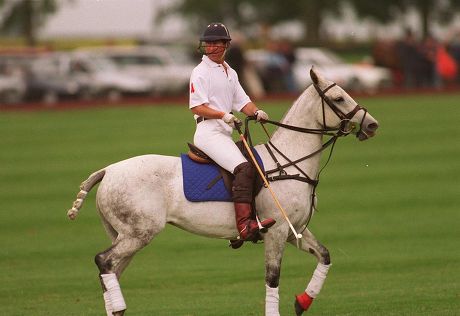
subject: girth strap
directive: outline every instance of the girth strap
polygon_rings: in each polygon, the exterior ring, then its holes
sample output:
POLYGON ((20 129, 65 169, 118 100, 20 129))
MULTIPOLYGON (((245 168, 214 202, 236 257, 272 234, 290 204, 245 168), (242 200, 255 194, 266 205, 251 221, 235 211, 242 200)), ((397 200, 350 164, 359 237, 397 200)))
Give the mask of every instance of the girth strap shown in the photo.
POLYGON ((309 178, 305 177, 301 177, 300 174, 295 174, 293 175, 280 175, 276 176, 266 177, 267 180, 271 182, 281 180, 291 180, 291 179, 303 182, 305 182, 314 186, 315 186, 319 183, 318 182, 317 180, 313 180, 309 178))

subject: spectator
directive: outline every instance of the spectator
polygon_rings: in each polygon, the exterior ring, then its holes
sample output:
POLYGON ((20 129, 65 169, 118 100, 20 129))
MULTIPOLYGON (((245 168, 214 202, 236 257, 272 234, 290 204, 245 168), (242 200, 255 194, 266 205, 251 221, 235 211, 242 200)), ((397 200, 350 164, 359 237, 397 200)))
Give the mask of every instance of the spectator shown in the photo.
POLYGON ((391 40, 379 40, 375 42, 372 48, 372 57, 374 61, 374 65, 377 66, 389 68, 392 72, 393 79, 393 83, 398 86, 400 86, 403 84, 402 71, 398 54, 398 42, 391 40))
POLYGON ((247 91, 250 96, 256 99, 261 98, 265 93, 262 83, 255 70, 247 61, 244 54, 243 43, 243 36, 237 33, 233 37, 232 42, 226 53, 226 60, 231 67, 235 70, 237 74, 241 84, 244 90, 247 91))
POLYGON ((246 89, 246 85, 244 81, 244 77, 243 75, 246 64, 245 58, 243 52, 243 50, 241 46, 241 42, 237 34, 232 37, 234 38, 230 46, 227 50, 226 55, 226 59, 229 65, 235 70, 244 89, 246 89))
POLYGON ((284 57, 287 63, 286 64, 284 72, 284 79, 285 87, 288 92, 298 92, 298 88, 294 78, 293 67, 296 61, 295 51, 290 41, 286 40, 282 40, 279 44, 279 50, 280 54, 284 57))
POLYGON ((423 59, 421 53, 418 49, 417 45, 418 46, 413 33, 411 29, 405 29, 405 36, 402 40, 397 43, 397 53, 399 58, 399 62, 402 72, 402 77, 403 83, 405 88, 413 88, 419 86, 421 82, 418 76, 422 71, 423 65, 423 59))
POLYGON ((275 41, 272 41, 267 43, 267 59, 264 71, 262 75, 262 79, 265 87, 267 91, 274 92, 282 92, 286 91, 285 80, 285 75, 289 68, 289 64, 286 58, 280 51, 279 47, 279 43, 275 41))
POLYGON ((431 35, 427 35, 420 47, 420 51, 422 54, 422 70, 420 78, 422 79, 422 86, 427 87, 442 88, 442 79, 438 71, 438 66, 437 62, 438 52, 441 47, 439 42, 431 35))
MULTIPOLYGON (((452 56, 456 63, 457 67, 460 66, 460 30, 457 30, 451 37, 447 45, 447 49, 450 55, 452 56)), ((460 83, 460 70, 459 72, 457 68, 457 77, 456 79, 457 83, 460 83)))

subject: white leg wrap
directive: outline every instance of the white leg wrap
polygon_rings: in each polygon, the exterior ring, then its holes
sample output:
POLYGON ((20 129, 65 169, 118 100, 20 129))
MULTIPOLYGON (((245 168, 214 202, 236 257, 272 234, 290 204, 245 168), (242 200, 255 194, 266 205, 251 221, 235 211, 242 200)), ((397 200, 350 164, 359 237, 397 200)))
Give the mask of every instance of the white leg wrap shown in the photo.
POLYGON ((112 308, 112 312, 116 312, 125 310, 126 306, 116 274, 112 273, 108 274, 100 274, 105 287, 107 290, 106 292, 112 308))
POLYGON ((107 316, 113 316, 113 314, 112 305, 110 300, 109 293, 108 291, 107 291, 103 293, 104 300, 107 316))
POLYGON ((272 288, 267 285, 265 285, 266 289, 265 310, 265 316, 280 316, 279 311, 279 288, 272 288))
POLYGON ((308 285, 305 291, 311 298, 316 298, 320 291, 323 285, 327 275, 329 269, 331 265, 325 265, 319 262, 308 285))

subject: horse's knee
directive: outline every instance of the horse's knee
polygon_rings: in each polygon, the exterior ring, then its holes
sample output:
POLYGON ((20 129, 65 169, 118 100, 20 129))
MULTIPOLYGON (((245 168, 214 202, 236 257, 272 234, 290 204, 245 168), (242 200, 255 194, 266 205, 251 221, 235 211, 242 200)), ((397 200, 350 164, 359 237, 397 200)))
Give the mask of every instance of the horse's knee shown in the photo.
POLYGON ((331 263, 330 254, 327 248, 321 245, 319 248, 320 258, 321 256, 320 262, 326 265, 329 265, 331 263))
POLYGON ((277 288, 279 286, 280 272, 280 266, 276 266, 268 265, 266 268, 266 283, 269 287, 273 288, 277 288))
POLYGON ((310 248, 309 251, 309 252, 318 257, 319 262, 320 262, 326 265, 328 265, 331 263, 330 254, 327 248, 322 245, 320 245, 315 249, 310 248))
POLYGON ((95 257, 95 263, 99 269, 101 275, 102 274, 106 274, 111 272, 113 267, 112 260, 109 258, 107 258, 107 251, 103 251, 105 252, 98 253, 95 257))

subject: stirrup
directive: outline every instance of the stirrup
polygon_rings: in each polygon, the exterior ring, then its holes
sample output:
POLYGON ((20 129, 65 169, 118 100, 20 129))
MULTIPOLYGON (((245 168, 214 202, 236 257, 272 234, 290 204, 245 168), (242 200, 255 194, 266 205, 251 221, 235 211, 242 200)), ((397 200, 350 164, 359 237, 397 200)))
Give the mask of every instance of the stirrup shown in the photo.
POLYGON ((261 233, 265 233, 269 230, 267 229, 271 227, 277 222, 274 219, 270 218, 266 219, 261 222, 258 217, 259 216, 256 216, 257 224, 258 222, 259 232, 261 233), (266 221, 265 225, 262 225, 264 221, 265 223, 266 221))

